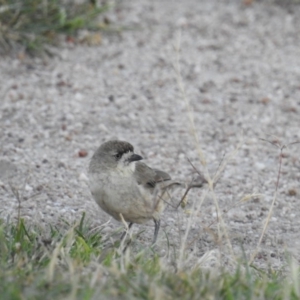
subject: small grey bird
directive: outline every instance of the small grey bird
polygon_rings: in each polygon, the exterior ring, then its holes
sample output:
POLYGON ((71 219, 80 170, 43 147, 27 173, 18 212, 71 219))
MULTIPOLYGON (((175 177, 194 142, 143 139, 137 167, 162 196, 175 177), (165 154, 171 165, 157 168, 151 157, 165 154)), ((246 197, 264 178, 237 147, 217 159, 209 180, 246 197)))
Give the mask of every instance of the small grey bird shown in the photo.
POLYGON ((104 143, 97 149, 91 159, 88 172, 91 192, 98 205, 107 213, 117 220, 120 221, 124 220, 129 223, 129 228, 135 223, 141 224, 151 219, 154 220, 155 226, 153 244, 156 242, 158 233, 160 226, 160 214, 164 208, 164 203, 168 198, 168 190, 175 186, 182 185, 181 183, 170 179, 170 175, 162 171, 150 167, 139 161, 143 159, 140 155, 134 153, 134 148, 130 143, 123 141, 113 140, 104 143))

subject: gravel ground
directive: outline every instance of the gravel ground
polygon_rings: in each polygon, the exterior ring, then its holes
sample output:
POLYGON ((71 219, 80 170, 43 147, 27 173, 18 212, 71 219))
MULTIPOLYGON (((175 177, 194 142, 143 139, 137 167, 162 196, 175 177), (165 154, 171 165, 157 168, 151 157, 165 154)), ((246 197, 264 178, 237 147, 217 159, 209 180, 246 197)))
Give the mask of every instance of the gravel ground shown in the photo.
MULTIPOLYGON (((238 1, 160 1, 132 0, 120 4, 108 15, 112 22, 131 28, 118 34, 103 34, 101 45, 93 47, 66 44, 61 48, 59 56, 47 60, 35 59, 2 58, 0 62, 0 93, 1 97, 0 120, 1 217, 16 219, 18 203, 9 186, 9 181, 23 193, 21 215, 26 219, 43 224, 55 224, 62 219, 72 222, 79 219, 84 210, 91 224, 99 225, 111 219, 97 207, 90 194, 87 183, 87 167, 93 151, 103 142, 114 137, 131 142, 149 165, 167 171, 175 179, 189 181, 194 174, 187 158, 202 172, 206 168, 201 165, 186 104, 181 94, 174 67, 176 55, 180 53, 180 65, 187 99, 192 107, 196 131, 211 177, 215 174, 222 161, 228 162, 215 188, 215 192, 235 254, 244 249, 248 256, 256 247, 275 192, 279 162, 280 148, 260 139, 283 145, 300 140, 300 34, 299 6, 293 6, 288 9, 276 5, 257 2, 247 6, 238 1), (253 193, 262 194, 247 201, 239 202, 244 196, 253 193), (231 160, 225 159, 240 143, 241 147, 231 160), (6 166, 10 162, 16 167, 15 171, 6 166), (181 33, 180 51, 176 48, 181 33)), ((300 183, 300 144, 294 144, 284 149, 282 157, 282 170, 273 214, 256 260, 259 265, 271 264, 274 269, 283 265, 286 250, 300 260, 300 212, 299 207, 300 183)), ((218 223, 212 193, 208 194, 198 213, 194 215, 188 241, 189 249, 198 259, 205 252, 219 248, 215 238, 218 223)), ((157 247, 163 251, 167 248, 166 231, 171 245, 178 247, 194 204, 199 204, 206 189, 190 193, 188 211, 169 209, 162 216, 162 226, 157 247)), ((135 230, 146 229, 135 242, 149 246, 153 233, 152 222, 143 226, 136 226, 135 230)), ((121 226, 112 220, 104 229, 108 232, 121 226)), ((181 196, 175 194, 176 202, 181 196)))

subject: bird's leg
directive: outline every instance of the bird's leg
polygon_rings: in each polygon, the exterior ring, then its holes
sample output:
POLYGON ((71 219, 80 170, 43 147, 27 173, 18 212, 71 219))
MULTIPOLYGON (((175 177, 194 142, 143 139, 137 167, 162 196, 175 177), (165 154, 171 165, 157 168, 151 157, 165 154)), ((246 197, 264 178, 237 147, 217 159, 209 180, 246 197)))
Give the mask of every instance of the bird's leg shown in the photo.
POLYGON ((128 225, 128 229, 125 229, 120 238, 121 242, 123 240, 127 232, 128 231, 129 231, 133 224, 131 221, 128 225))
POLYGON ((160 226, 160 220, 153 219, 155 224, 155 227, 153 240, 152 245, 156 243, 157 238, 160 226))

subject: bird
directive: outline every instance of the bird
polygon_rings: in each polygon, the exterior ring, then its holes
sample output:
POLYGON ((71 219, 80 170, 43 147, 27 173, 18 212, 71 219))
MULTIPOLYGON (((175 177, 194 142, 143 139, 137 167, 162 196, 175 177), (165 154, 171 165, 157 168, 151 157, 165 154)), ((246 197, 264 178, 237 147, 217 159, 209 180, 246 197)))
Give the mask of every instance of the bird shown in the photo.
MULTIPOLYGON (((168 199, 170 189, 183 184, 178 181, 172 180, 169 174, 158 169, 150 167, 141 161, 144 158, 138 154, 134 153, 134 148, 129 142, 118 140, 110 140, 102 144, 94 153, 90 161, 88 172, 91 193, 94 199, 101 209, 118 221, 125 221, 129 223, 128 228, 131 228, 134 223, 138 224, 142 224, 150 220, 154 220, 154 234, 152 244, 156 243, 158 234, 160 227, 160 217, 165 205, 165 201, 168 199)), ((125 236, 123 234, 121 239, 125 236)))

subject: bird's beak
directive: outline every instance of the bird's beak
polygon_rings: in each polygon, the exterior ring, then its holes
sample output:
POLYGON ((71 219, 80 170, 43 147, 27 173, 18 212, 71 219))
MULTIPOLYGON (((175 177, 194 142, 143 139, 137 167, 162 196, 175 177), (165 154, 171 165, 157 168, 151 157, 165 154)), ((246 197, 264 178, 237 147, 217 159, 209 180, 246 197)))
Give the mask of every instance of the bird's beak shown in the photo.
POLYGON ((138 161, 143 159, 143 157, 140 157, 142 156, 135 154, 133 154, 128 158, 128 162, 138 161))

